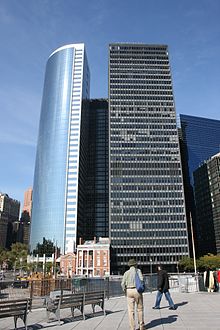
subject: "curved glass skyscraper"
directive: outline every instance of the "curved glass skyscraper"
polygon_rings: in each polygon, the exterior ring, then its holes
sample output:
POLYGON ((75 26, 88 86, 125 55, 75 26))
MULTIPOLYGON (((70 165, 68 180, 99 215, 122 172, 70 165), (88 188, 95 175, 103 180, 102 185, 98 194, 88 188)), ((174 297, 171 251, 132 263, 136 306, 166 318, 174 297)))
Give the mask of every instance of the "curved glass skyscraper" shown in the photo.
POLYGON ((31 250, 35 249, 37 242, 41 243, 44 237, 51 240, 60 248, 62 253, 72 252, 75 248, 77 237, 80 235, 83 219, 85 180, 87 128, 87 101, 89 98, 89 86, 90 76, 84 44, 71 44, 60 48, 54 51, 50 56, 47 63, 46 70, 42 103, 34 178, 31 235, 30 240, 31 250))

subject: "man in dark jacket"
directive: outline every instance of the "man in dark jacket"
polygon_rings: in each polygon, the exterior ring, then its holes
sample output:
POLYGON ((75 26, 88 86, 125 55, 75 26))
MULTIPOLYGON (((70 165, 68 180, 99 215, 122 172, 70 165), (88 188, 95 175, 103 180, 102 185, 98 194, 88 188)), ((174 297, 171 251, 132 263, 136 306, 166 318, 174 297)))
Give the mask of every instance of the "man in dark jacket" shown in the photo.
POLYGON ((158 268, 157 288, 158 290, 156 298, 155 307, 154 305, 153 309, 159 309, 160 307, 160 303, 164 292, 166 299, 168 302, 170 307, 168 308, 175 311, 176 308, 170 295, 169 290, 169 282, 168 275, 166 271, 167 270, 163 270, 161 265, 160 265, 156 268, 158 268))

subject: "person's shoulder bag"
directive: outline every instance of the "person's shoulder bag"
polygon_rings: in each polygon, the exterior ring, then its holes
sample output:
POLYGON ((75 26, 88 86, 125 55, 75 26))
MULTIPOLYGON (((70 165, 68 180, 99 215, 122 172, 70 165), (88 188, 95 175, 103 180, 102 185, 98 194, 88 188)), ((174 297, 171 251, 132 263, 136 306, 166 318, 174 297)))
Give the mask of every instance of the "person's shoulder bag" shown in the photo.
POLYGON ((144 281, 141 280, 138 274, 138 272, 136 269, 135 276, 135 282, 136 288, 139 293, 143 293, 145 289, 145 285, 144 281))

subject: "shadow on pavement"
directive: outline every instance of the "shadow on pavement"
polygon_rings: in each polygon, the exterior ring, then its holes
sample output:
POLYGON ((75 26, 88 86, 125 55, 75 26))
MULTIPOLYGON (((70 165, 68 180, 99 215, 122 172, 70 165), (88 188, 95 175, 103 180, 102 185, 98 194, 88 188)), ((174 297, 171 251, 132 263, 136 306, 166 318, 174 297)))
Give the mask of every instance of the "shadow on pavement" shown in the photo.
POLYGON ((189 303, 185 301, 180 303, 175 304, 176 307, 179 307, 187 304, 189 303))
POLYGON ((170 316, 153 320, 145 325, 146 330, 147 329, 150 329, 162 324, 170 324, 176 322, 177 318, 177 315, 172 315, 170 316))
MULTIPOLYGON (((58 326, 58 321, 55 319, 50 319, 50 321, 46 323, 47 322, 43 322, 42 324, 35 323, 37 324, 28 325, 28 330, 33 330, 44 329, 56 326, 58 326)), ((64 324, 70 323, 75 321, 82 321, 83 318, 82 315, 76 315, 78 316, 61 318, 61 325, 64 324)), ((97 311, 99 312, 95 312, 95 314, 91 313, 86 314, 86 319, 88 319, 96 317, 103 316, 103 311, 97 311)), ((106 315, 108 315, 124 311, 123 309, 115 311, 106 310, 106 315)), ((23 330, 23 328, 21 329, 23 330)))
MULTIPOLYGON (((180 307, 189 303, 185 301, 186 302, 176 303, 175 306, 176 308, 180 307)), ((160 309, 165 309, 170 307, 168 306, 162 306, 164 307, 160 307, 160 309)))
POLYGON ((124 309, 122 309, 114 311, 106 310, 106 315, 112 314, 120 312, 124 312, 124 309))

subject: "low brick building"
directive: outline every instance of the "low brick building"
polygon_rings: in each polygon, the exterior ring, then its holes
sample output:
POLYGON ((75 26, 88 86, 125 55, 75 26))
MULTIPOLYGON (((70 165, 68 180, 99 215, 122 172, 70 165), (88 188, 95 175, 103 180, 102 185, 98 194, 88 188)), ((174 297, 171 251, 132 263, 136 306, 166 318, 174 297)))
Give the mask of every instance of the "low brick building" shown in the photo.
POLYGON ((76 254, 74 253, 67 253, 67 254, 60 256, 60 270, 61 274, 62 274, 68 277, 69 278, 76 274, 76 254))
POLYGON ((95 239, 92 241, 85 241, 85 243, 77 246, 76 272, 77 275, 81 275, 95 277, 99 277, 108 276, 110 273, 110 245, 109 238, 100 238, 97 243, 95 239))

